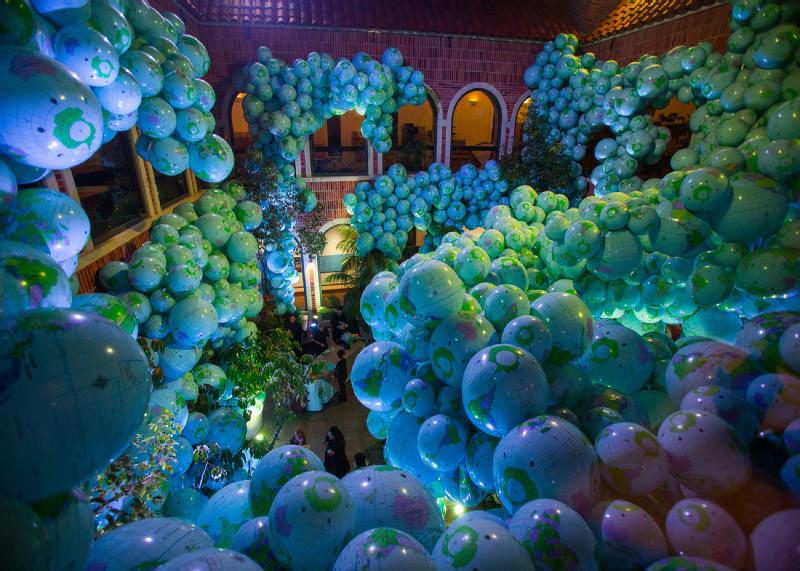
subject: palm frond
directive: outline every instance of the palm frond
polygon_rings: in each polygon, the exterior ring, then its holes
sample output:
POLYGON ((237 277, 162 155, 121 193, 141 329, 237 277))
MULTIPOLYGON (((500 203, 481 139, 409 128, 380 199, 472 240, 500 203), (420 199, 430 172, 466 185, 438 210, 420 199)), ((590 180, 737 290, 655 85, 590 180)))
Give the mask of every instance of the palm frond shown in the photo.
POLYGON ((348 285, 352 285, 355 280, 355 276, 352 274, 345 271, 328 274, 325 279, 325 282, 329 284, 348 285))

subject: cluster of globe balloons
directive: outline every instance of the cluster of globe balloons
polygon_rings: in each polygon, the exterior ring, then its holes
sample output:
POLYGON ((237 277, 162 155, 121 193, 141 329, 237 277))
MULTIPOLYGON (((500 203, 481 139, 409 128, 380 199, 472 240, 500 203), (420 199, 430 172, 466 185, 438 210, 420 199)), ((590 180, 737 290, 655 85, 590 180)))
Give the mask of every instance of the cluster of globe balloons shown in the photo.
MULTIPOLYGON (((652 565, 674 553, 708 560, 709 569, 741 568, 751 552, 759 569, 791 569, 794 541, 787 532, 800 526, 800 511, 789 509, 800 495, 796 441, 800 412, 796 396, 800 386, 800 311, 770 310, 744 322, 730 342, 712 335, 684 335, 675 342, 660 326, 643 334, 612 318, 594 318, 588 304, 557 281, 546 290, 528 284, 530 271, 504 243, 499 227, 516 222, 504 207, 497 207, 486 216, 486 231, 448 235, 433 255, 417 254, 390 271, 377 274, 361 297, 361 312, 377 339, 356 357, 351 373, 354 394, 370 412, 366 423, 373 437, 385 439, 384 454, 389 464, 413 474, 436 496, 443 495, 472 509, 494 493, 501 503, 508 528, 527 549, 536 568, 550 569, 567 559, 582 562, 578 568, 638 569, 652 565), (790 522, 786 533, 777 522, 790 522)), ((549 280, 535 268, 530 278, 549 280)))
POLYGON ((46 0, 36 1, 14 0, 0 5, 0 18, 9 23, 0 34, 0 80, 5 87, 0 95, 0 157, 3 171, 10 170, 21 183, 36 182, 52 170, 69 168, 81 164, 118 133, 137 126, 142 133, 137 142, 137 152, 161 174, 176 175, 190 167, 202 181, 217 182, 227 177, 233 166, 233 152, 226 141, 213 133, 215 121, 211 111, 216 98, 213 88, 202 79, 211 65, 207 50, 197 38, 186 34, 183 21, 172 12, 159 13, 144 0, 46 0))
POLYGON ((421 71, 405 66, 402 54, 395 48, 386 49, 380 61, 372 59, 367 53, 359 52, 350 60, 341 57, 337 62, 328 54, 310 53, 307 59, 298 58, 291 65, 274 57, 270 49, 263 46, 257 49, 255 61, 241 70, 236 80, 239 89, 247 94, 242 103, 244 114, 256 147, 278 164, 294 162, 303 150, 303 139, 318 130, 333 116, 354 110, 365 117, 361 127, 362 136, 373 144, 378 152, 386 152, 391 148, 392 116, 401 105, 421 105, 425 100, 424 77, 421 71))
POLYGON ((148 359, 132 336, 125 306, 117 303, 98 310, 82 305, 74 275, 78 255, 89 238, 89 219, 78 203, 62 193, 45 188, 26 188, 18 192, 12 176, 3 181, 11 190, 0 203, 0 376, 4 392, 0 408, 0 426, 6 435, 0 446, 0 454, 14 459, 0 477, 0 526, 6 560, 11 567, 44 569, 78 569, 87 556, 94 531, 94 517, 90 503, 78 487, 126 450, 146 411, 152 388, 148 359), (117 327, 115 319, 128 329, 117 327))
POLYGON ((479 226, 486 211, 498 204, 507 204, 509 185, 502 177, 498 162, 491 160, 481 169, 469 164, 463 166, 454 174, 447 166, 435 162, 426 169, 410 176, 402 164, 395 164, 372 182, 359 182, 352 193, 346 194, 343 199, 346 210, 351 216, 351 224, 359 233, 357 245, 358 254, 363 256, 376 249, 392 260, 400 260, 411 229, 416 228, 440 239, 445 228, 475 228, 479 226))

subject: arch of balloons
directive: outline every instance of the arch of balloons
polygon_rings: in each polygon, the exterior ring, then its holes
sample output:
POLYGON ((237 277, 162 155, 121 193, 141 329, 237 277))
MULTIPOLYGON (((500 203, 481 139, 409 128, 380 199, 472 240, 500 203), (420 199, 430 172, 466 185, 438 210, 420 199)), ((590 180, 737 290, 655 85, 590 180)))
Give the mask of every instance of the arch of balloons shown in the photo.
MULTIPOLYGON (((235 79, 238 90, 247 94, 242 101, 243 111, 256 147, 279 167, 278 192, 289 191, 289 187, 298 187, 309 212, 317 205, 315 194, 295 174, 292 164, 302 151, 304 138, 319 130, 330 117, 354 110, 364 117, 360 132, 380 153, 390 150, 393 115, 403 104, 422 105, 426 97, 422 72, 404 64, 403 55, 395 48, 386 48, 379 62, 362 51, 350 59, 340 58, 337 62, 328 54, 310 53, 306 59, 299 58, 290 64, 274 57, 270 49, 262 46, 256 51, 256 60, 243 68, 235 79)), ((268 253, 264 265, 268 288, 277 301, 277 314, 291 312, 294 306, 294 291, 291 284, 300 278, 290 261, 297 244, 292 233, 296 220, 284 219, 282 228, 283 238, 279 243, 266 245, 268 253)))
POLYGON ((0 79, 4 87, 0 96, 0 156, 21 184, 41 180, 52 169, 66 169, 82 163, 117 134, 137 126, 142 131, 137 143, 137 153, 165 175, 176 175, 190 167, 199 179, 214 183, 225 179, 233 168, 233 152, 226 141, 213 133, 216 121, 211 113, 216 98, 213 88, 202 79, 211 65, 207 50, 197 38, 186 34, 183 21, 172 12, 160 13, 143 0, 117 1, 14 0, 0 5, 0 18, 9 23, 0 34, 0 79))

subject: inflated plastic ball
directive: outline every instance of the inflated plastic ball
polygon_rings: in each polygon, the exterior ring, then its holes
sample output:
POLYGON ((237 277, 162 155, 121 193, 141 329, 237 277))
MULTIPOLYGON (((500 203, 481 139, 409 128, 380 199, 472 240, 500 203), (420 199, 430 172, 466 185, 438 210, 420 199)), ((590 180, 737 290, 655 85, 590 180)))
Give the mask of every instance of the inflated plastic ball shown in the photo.
POLYGON ((435 470, 442 472, 449 472, 455 469, 465 457, 467 444, 467 429, 460 421, 443 414, 438 414, 427 418, 420 428, 418 435, 418 444, 420 455, 424 462, 435 470))
POLYGON ((0 122, 3 126, 0 136, 0 151, 17 161, 30 166, 52 169, 62 169, 72 167, 86 160, 96 152, 102 143, 103 122, 102 111, 93 93, 67 67, 44 55, 23 48, 5 47, 0 52, 0 80, 6 88, 0 96, 0 106, 4 111, 0 116, 0 122))
POLYGON ((169 325, 174 341, 185 346, 193 346, 205 342, 218 327, 218 315, 213 305, 195 296, 192 296, 177 302, 171 310, 169 316, 169 325))
POLYGON ((591 342, 593 335, 593 322, 591 312, 579 297, 566 293, 548 293, 536 299, 531 305, 531 314, 541 318, 545 323, 553 338, 553 346, 551 351, 550 360, 557 364, 562 364, 583 354, 591 342))
POLYGON ((64 307, 69 307, 72 300, 72 294, 68 278, 62 269, 55 263, 51 257, 25 244, 2 240, 0 245, 0 315, 5 317, 30 309, 64 307))
POLYGON ((221 449, 235 454, 240 450, 244 444, 246 432, 246 422, 237 409, 226 407, 222 407, 208 414, 210 427, 206 440, 207 442, 219 445, 221 449))
POLYGON ((467 567, 476 569, 501 568, 525 570, 534 570, 534 564, 525 549, 503 525, 485 517, 471 517, 469 513, 453 521, 437 542, 431 553, 437 570, 455 570, 467 567))
POLYGON ((410 379, 413 361, 403 347, 393 341, 378 341, 361 351, 356 358, 351 369, 351 380, 354 392, 359 401, 370 410, 385 411, 398 408, 402 405, 402 397, 405 386, 410 379))
POLYGON ((662 485, 668 476, 668 464, 666 455, 653 434, 642 426, 632 423, 624 422, 610 425, 601 431, 596 440, 595 448, 602 465, 602 474, 605 481, 617 491, 634 496, 646 495, 654 491, 662 485))
POLYGON ((102 568, 110 570, 121 571, 125 569, 155 567, 186 553, 213 547, 213 541, 206 532, 196 526, 176 518, 148 518, 126 524, 103 535, 93 544, 87 564, 87 568, 102 568))
POLYGON ((788 374, 776 373, 778 374, 769 373, 756 377, 747 388, 746 396, 749 403, 758 410, 762 418, 761 425, 766 428, 782 431, 787 425, 800 416, 800 379, 788 374))
POLYGON ((532 500, 545 497, 564 502, 578 512, 587 513, 593 502, 597 481, 597 458, 593 447, 584 434, 576 427, 563 419, 552 416, 538 416, 522 423, 502 438, 495 451, 493 471, 496 491, 504 507, 512 514, 524 504, 532 500))
POLYGON ((528 297, 522 289, 512 284, 503 284, 495 287, 487 294, 483 302, 483 312, 485 317, 492 325, 496 331, 502 332, 508 323, 514 319, 529 314, 529 304, 528 297))
POLYGON ((249 494, 252 511, 256 516, 268 514, 273 501, 279 490, 292 478, 306 472, 325 470, 321 461, 311 450, 304 447, 292 445, 285 445, 272 450, 258 462, 252 474, 249 494))
POLYGON ((411 536, 396 529, 385 527, 378 527, 360 533, 347 544, 337 558, 332 568, 335 571, 348 571, 355 568, 364 570, 401 571, 407 569, 417 569, 425 571, 434 571, 436 568, 431 557, 425 548, 411 536))
POLYGON ((208 497, 193 488, 186 488, 170 492, 163 506, 164 516, 178 518, 192 523, 196 523, 204 507, 209 501, 208 497))
POLYGON ((269 547, 268 534, 269 519, 263 516, 254 518, 243 524, 232 538, 231 549, 250 558, 264 569, 271 569, 277 567, 278 563, 269 547))
POLYGON ((189 165, 198 178, 206 182, 214 183, 224 180, 230 173, 233 168, 234 161, 233 152, 228 142, 213 133, 203 139, 189 146, 189 165))
POLYGON ((386 527, 396 529, 411 536, 427 549, 431 549, 444 529, 444 522, 441 514, 431 493, 420 481, 404 470, 382 465, 374 465, 349 473, 342 479, 342 483, 349 493, 352 499, 355 512, 355 526, 352 533, 357 534, 375 528, 386 527))
POLYGON ((197 523, 199 528, 207 532, 217 547, 231 547, 234 535, 242 525, 253 517, 250 505, 249 496, 250 480, 230 483, 215 493, 201 511, 197 523))
POLYGON ((2 418, 10 424, 31 427, 4 440, 5 452, 19 459, 0 481, 3 494, 34 500, 66 490, 87 478, 124 450, 140 423, 151 388, 147 360, 137 343, 111 322, 88 313, 64 309, 44 309, 26 312, 4 320, 0 332, 6 351, 2 358, 10 392, 3 404, 2 418), (70 396, 56 397, 45 410, 41 405, 39 395, 52 391, 52 384, 72 386, 70 396), (56 446, 49 454, 41 454, 41 434, 50 434, 49 439, 56 446), (63 351, 64 358, 41 360, 41 356, 51 354, 55 350, 63 351), (21 367, 22 362, 37 362, 37 367, 21 367), (24 347, 21 354, 15 347, 24 347), (53 435, 60 435, 55 443, 53 435), (102 385, 104 391, 95 390, 102 385))
POLYGON ((672 358, 666 370, 665 380, 667 392, 674 403, 678 404, 689 391, 700 386, 720 386, 743 394, 749 382, 759 375, 761 371, 756 362, 742 348, 717 342, 706 341, 687 345, 679 350, 672 358))
POLYGON ((449 385, 460 388, 462 377, 469 361, 476 352, 483 348, 495 338, 495 330, 491 323, 483 316, 465 311, 459 311, 440 321, 434 330, 430 338, 429 347, 430 358, 433 369, 439 379, 449 385))
POLYGON ((601 558, 604 568, 631 570, 640 569, 668 555, 667 542, 659 526, 650 514, 636 504, 623 500, 614 500, 605 507, 602 503, 593 510, 593 516, 599 517, 598 527, 601 558), (596 513, 602 510, 602 514, 596 513))
POLYGON ((732 428, 719 417, 703 411, 689 410, 675 412, 664 421, 658 431, 658 441, 669 459, 670 471, 679 482, 694 492, 703 496, 712 498, 736 491, 746 483, 750 473, 750 459, 740 445, 732 428))
POLYGON ((65 569, 70 571, 84 568, 93 542, 95 531, 94 513, 88 499, 80 488, 75 488, 69 492, 48 499, 42 502, 37 502, 34 507, 42 521, 48 540, 51 568, 65 569))
POLYGON ((468 418, 476 428, 492 436, 503 437, 515 426, 526 419, 543 413, 547 407, 548 389, 545 374, 538 362, 532 355, 514 345, 499 344, 490 346, 475 354, 468 364, 462 380, 462 398, 468 418))
POLYGON ((735 519, 719 505, 705 499, 684 499, 675 504, 668 513, 665 524, 666 535, 672 548, 678 553, 712 560, 732 568, 739 568, 743 565, 748 549, 747 539, 735 519))
POLYGON ((182 571, 186 569, 213 569, 217 571, 258 571, 263 569, 260 565, 242 553, 226 549, 216 548, 205 548, 189 552, 174 558, 160 566, 161 571, 182 571))
POLYGON ((464 286, 457 274, 448 265, 436 260, 428 260, 417 264, 402 276, 399 286, 400 306, 404 314, 409 321, 422 324, 432 320, 445 318, 459 310, 462 304, 464 291, 464 286))
POLYGON ((19 191, 11 209, 6 213, 3 234, 6 239, 24 243, 50 255, 55 261, 61 263, 78 255, 87 243, 89 236, 89 219, 81 206, 74 200, 65 194, 48 188, 28 188, 19 191))
POLYGON ((421 459, 417 443, 418 435, 423 419, 411 415, 403 411, 399 411, 391 421, 388 428, 384 448, 384 456, 388 464, 406 471, 426 484, 438 478, 438 473, 431 468, 421 459))
POLYGON ((294 569, 310 569, 329 568, 335 561, 348 539, 355 524, 355 508, 349 493, 343 483, 329 473, 312 471, 294 477, 280 489, 269 511, 269 542, 275 556, 282 565, 294 569))
POLYGON ((5 559, 10 566, 20 568, 26 568, 38 571, 45 571, 50 568, 50 547, 43 522, 30 506, 11 498, 2 497, 0 501, 0 528, 3 534, 3 547, 6 552, 5 559))
POLYGON ((403 409, 410 414, 419 417, 424 418, 428 416, 435 410, 436 400, 436 393, 433 385, 419 378, 415 378, 410 380, 405 386, 402 399, 403 405, 403 409))
POLYGON ((700 410, 716 415, 729 424, 736 432, 741 443, 748 445, 755 437, 759 428, 759 418, 755 408, 748 403, 744 396, 738 394, 731 390, 716 386, 700 386, 687 393, 682 400, 680 406, 681 410, 700 410))
POLYGON ((552 499, 537 499, 522 505, 516 512, 508 524, 509 531, 527 550, 537 569, 545 571, 554 571, 563 567, 579 569, 596 569, 595 552, 596 540, 591 530, 582 517, 566 504, 552 499))
POLYGON ((800 323, 800 313, 788 311, 771 312, 763 313, 745 323, 741 330, 736 336, 736 345, 744 349, 755 359, 767 369, 773 370, 782 364, 779 348, 780 340, 785 331, 794 325, 800 323))
POLYGON ((627 394, 633 394, 640 390, 651 376, 653 369, 653 357, 642 337, 632 330, 614 322, 601 321, 595 324, 593 341, 581 361, 594 382, 605 385, 627 394))
POLYGON ((473 434, 469 439, 466 454, 465 467, 470 480, 477 486, 486 491, 492 491, 494 488, 493 475, 493 459, 494 451, 499 440, 479 431, 473 434))

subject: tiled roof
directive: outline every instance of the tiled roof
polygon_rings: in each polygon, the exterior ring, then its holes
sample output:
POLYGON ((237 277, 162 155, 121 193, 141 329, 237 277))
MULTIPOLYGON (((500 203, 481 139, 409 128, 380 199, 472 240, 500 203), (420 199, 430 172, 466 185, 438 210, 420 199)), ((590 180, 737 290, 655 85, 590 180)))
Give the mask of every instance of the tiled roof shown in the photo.
POLYGON ((549 40, 560 32, 575 33, 584 41, 593 41, 710 4, 719 3, 717 0, 214 0, 173 0, 202 23, 249 24, 326 27, 484 36, 528 40, 549 40))
POLYGON ((561 32, 575 33, 577 29, 575 18, 563 0, 287 0, 175 0, 200 22, 212 23, 294 25, 385 30, 484 36, 531 40, 549 40, 561 32))
POLYGON ((636 28, 689 11, 698 9, 704 6, 719 3, 714 0, 623 0, 593 27, 592 31, 585 34, 581 39, 588 42, 598 40, 605 37, 636 28))

